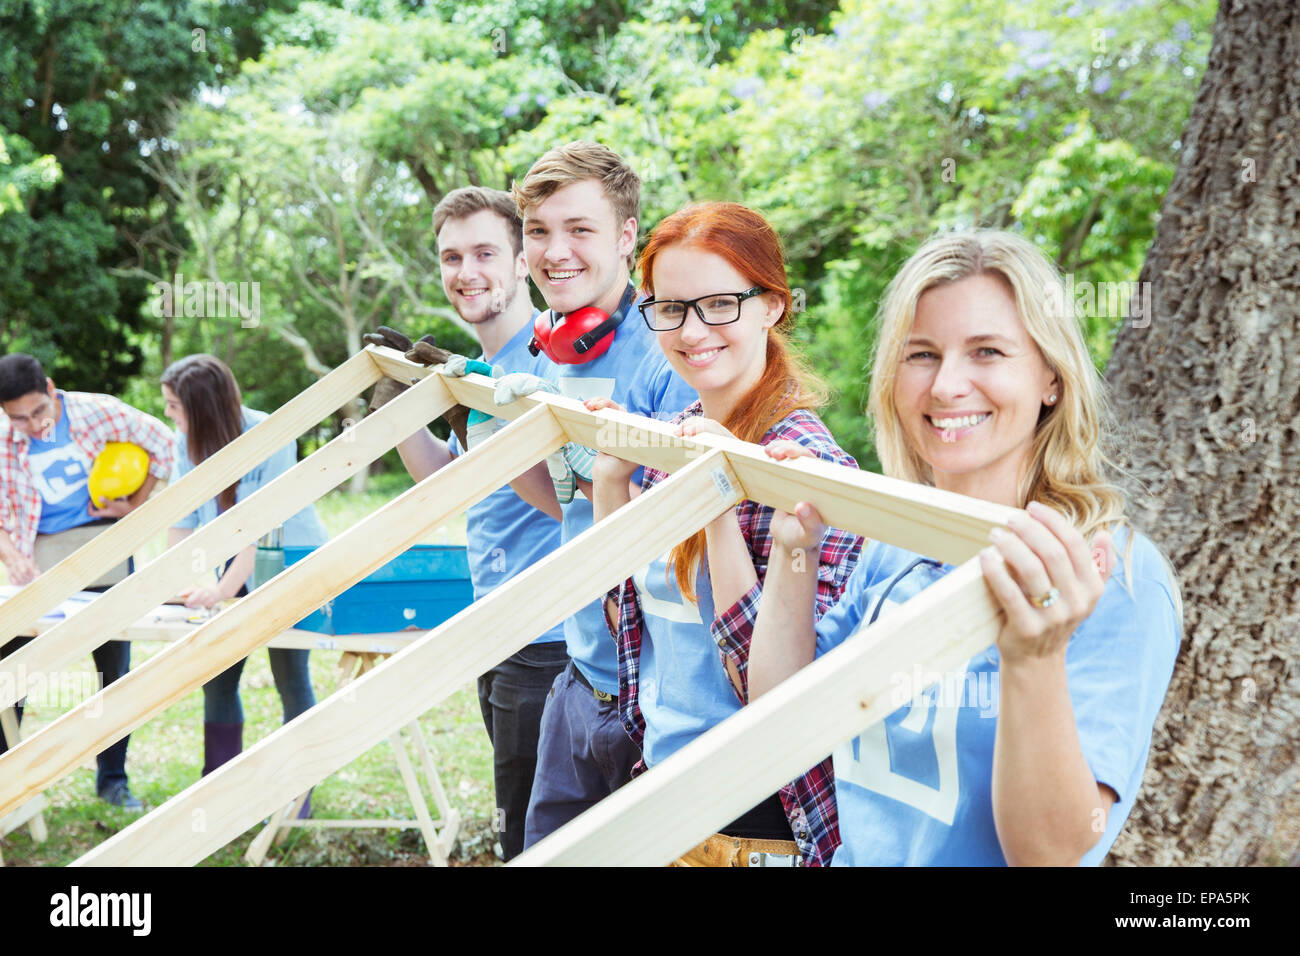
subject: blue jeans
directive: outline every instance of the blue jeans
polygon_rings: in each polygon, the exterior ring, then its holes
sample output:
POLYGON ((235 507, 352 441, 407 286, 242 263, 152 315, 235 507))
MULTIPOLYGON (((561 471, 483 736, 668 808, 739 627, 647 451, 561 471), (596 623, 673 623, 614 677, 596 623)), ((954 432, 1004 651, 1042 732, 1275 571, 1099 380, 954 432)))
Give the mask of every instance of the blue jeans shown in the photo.
MULTIPOLYGON (((310 679, 308 664, 310 651, 305 649, 267 648, 274 681, 282 703, 283 722, 288 722, 312 707, 316 701, 310 679)), ((239 691, 239 682, 246 659, 242 659, 204 684, 204 720, 208 723, 243 723, 244 717, 239 691)))
POLYGON ((494 750, 494 781, 498 814, 494 821, 505 859, 510 860, 523 851, 524 823, 534 780, 541 720, 549 689, 569 661, 565 641, 531 644, 478 678, 478 694, 485 725, 494 750))
POLYGON ((577 678, 575 665, 571 662, 553 684, 543 715, 538 750, 538 762, 525 827, 524 848, 532 846, 628 782, 632 768, 641 756, 638 748, 627 735, 619 718, 617 700, 602 702, 577 678))

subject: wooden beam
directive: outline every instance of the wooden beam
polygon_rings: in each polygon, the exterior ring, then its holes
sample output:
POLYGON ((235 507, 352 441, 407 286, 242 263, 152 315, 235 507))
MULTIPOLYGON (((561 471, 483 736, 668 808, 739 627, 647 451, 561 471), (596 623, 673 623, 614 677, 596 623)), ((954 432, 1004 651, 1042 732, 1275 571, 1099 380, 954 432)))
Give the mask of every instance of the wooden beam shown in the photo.
POLYGON ((977 560, 970 561, 812 664, 512 861, 511 865, 654 866, 665 865, 817 763, 836 748, 900 707, 900 686, 908 698, 918 690, 908 684, 919 671, 926 687, 943 675, 961 675, 968 660, 994 643, 1003 618, 983 579, 977 560))
POLYGON ((281 447, 343 405, 382 376, 370 354, 358 353, 186 475, 183 479, 157 493, 145 503, 39 577, 0 607, 0 644, 30 628, 36 620, 143 546, 152 536, 234 482, 281 447))
POLYGON ((77 767, 81 759, 99 752, 257 648, 419 540, 426 533, 515 478, 561 445, 564 434, 546 408, 540 408, 432 475, 361 522, 319 548, 198 629, 192 635, 172 645, 0 757, 0 815, 77 767))
MULTIPOLYGON (((171 548, 99 597, 92 607, 46 630, 39 638, 0 661, 0 708, 24 697, 29 685, 91 652, 118 628, 123 629, 194 583, 200 571, 220 567, 224 561, 363 468, 455 403, 442 381, 437 376, 389 402, 257 492, 171 548)), ((267 443, 252 449, 251 457, 264 460, 284 443, 273 448, 267 443)), ((77 553, 88 551, 111 532, 106 532, 77 553)), ((269 440, 280 441, 281 431, 262 433, 269 440)), ((260 424, 238 441, 256 434, 260 424)))
MULTIPOLYGON (((950 563, 963 563, 987 545, 989 529, 1004 525, 1013 509, 982 500, 821 461, 777 462, 767 457, 760 446, 714 435, 678 439, 671 425, 624 412, 607 411, 591 414, 578 401, 539 392, 502 407, 493 404, 491 379, 477 374, 445 379, 458 402, 510 419, 540 404, 549 406, 571 440, 670 473, 714 449, 723 449, 752 501, 789 511, 801 500, 815 504, 828 524, 950 563)), ((392 378, 419 378, 437 371, 409 363, 393 350, 375 349, 375 360, 392 378)))
MULTIPOLYGON (((412 646, 350 684, 346 693, 332 696, 82 857, 76 865, 193 865, 215 851, 289 800, 359 756, 375 744, 600 595, 733 506, 744 493, 719 454, 694 463, 507 582, 412 646)), ((500 444, 503 432, 475 452, 500 444)))

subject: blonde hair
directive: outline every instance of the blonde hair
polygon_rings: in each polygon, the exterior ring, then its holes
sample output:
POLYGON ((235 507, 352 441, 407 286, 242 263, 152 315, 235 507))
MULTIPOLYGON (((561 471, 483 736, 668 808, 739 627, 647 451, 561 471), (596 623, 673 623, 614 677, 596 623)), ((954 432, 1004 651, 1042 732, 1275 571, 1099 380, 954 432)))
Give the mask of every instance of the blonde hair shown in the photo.
MULTIPOLYGON (((530 210, 541 203, 559 189, 577 182, 595 180, 600 183, 613 208, 619 230, 628 219, 639 219, 641 181, 633 169, 613 150, 592 141, 575 141, 551 149, 535 162, 523 179, 512 184, 512 192, 521 217, 526 218, 530 210)), ((627 258, 629 270, 635 266, 636 257, 634 248, 627 258)))
POLYGON ((936 235, 911 257, 889 284, 879 312, 879 333, 875 349, 869 403, 878 454, 886 475, 933 486, 933 471, 907 442, 894 399, 898 370, 920 296, 930 288, 983 274, 1001 277, 1012 289, 1022 323, 1057 378, 1057 402, 1042 407, 1030 450, 1029 462, 1017 490, 1020 507, 1036 500, 1065 514, 1087 537, 1124 519, 1125 497, 1109 477, 1115 468, 1102 447, 1103 436, 1112 432, 1113 424, 1105 387, 1090 358, 1057 269, 1036 246, 1021 237, 1004 231, 977 230, 936 235))

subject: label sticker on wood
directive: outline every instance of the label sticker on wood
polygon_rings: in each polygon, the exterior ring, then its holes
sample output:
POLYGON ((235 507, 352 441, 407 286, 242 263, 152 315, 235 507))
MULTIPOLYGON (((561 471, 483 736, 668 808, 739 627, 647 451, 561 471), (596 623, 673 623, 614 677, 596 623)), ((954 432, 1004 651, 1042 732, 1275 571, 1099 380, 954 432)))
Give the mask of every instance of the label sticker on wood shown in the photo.
POLYGON ((712 479, 715 485, 724 499, 730 500, 735 497, 735 491, 724 469, 720 468, 713 468, 710 473, 712 479))

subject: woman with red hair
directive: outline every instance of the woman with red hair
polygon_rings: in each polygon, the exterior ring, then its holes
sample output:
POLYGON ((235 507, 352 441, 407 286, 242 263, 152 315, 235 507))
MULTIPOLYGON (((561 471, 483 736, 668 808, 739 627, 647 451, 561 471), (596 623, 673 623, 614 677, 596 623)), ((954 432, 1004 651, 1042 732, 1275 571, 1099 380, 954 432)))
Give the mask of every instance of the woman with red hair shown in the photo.
MULTIPOLYGON (((823 387, 790 349, 791 297, 780 239, 761 215, 739 204, 716 202, 686 207, 663 221, 651 236, 638 264, 647 299, 638 307, 672 366, 700 397, 675 419, 678 435, 721 434, 760 444, 781 440, 795 442, 825 460, 856 467, 854 460, 837 445, 813 410, 825 403, 823 387)), ((748 647, 771 549, 771 509, 746 500, 609 593, 606 614, 619 648, 620 711, 625 728, 643 750, 639 772, 660 762, 741 708, 747 700, 748 647)), ((747 865, 752 853, 769 854, 763 864, 825 865, 839 841, 830 764, 824 761, 678 860, 679 865, 747 865)), ((860 538, 829 528, 820 541, 817 606, 820 613, 836 602, 854 565, 860 538)), ((601 453, 594 466, 594 514, 597 521, 630 501, 635 464, 601 453)), ((640 488, 646 490, 667 476, 647 467, 640 488)), ((617 407, 608 399, 590 399, 587 409, 617 407)))

